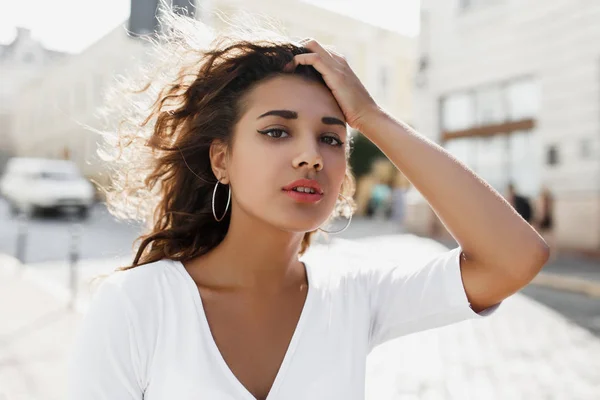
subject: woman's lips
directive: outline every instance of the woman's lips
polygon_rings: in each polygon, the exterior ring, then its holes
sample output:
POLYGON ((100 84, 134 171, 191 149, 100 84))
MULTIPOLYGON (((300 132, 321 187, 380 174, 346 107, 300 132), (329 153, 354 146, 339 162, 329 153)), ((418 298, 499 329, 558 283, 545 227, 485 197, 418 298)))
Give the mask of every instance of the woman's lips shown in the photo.
POLYGON ((323 198, 323 194, 319 193, 312 193, 300 192, 292 190, 285 190, 284 188, 283 192, 293 199, 299 202, 308 203, 315 203, 319 201, 323 198))
POLYGON ((318 193, 322 193, 323 192, 319 184, 316 180, 308 179, 299 179, 295 181, 294 181, 282 188, 284 190, 292 190, 295 188, 309 188, 318 193))

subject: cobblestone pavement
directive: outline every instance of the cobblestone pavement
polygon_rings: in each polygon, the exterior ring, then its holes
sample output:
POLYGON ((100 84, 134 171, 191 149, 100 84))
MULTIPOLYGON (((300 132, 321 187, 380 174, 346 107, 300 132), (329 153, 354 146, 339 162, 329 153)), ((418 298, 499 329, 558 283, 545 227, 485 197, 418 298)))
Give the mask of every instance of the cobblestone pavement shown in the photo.
POLYGON ((493 317, 466 322, 405 337, 380 346, 371 353, 368 364, 367 398, 382 400, 393 399, 480 399, 491 400, 546 399, 591 400, 600 398, 600 341, 584 329, 570 323, 553 311, 520 295, 515 295, 505 301, 493 317))
MULTIPOLYGON (((550 309, 518 294, 506 300, 493 316, 403 337, 380 346, 373 351, 367 361, 367 399, 387 400, 415 399, 506 400, 531 399, 600 400, 600 340, 550 309)), ((67 292, 64 286, 69 279, 64 265, 52 267, 49 263, 41 274, 40 268, 25 267, 20 275, 0 257, 0 380, 0 400, 63 399, 67 357, 80 319, 80 313, 68 311, 66 306, 67 292)), ((401 251, 408 262, 417 262, 437 251, 443 251, 444 247, 433 241, 408 235, 361 239, 380 260, 390 259, 401 251)), ((83 262, 80 280, 84 281, 92 275, 114 269, 116 259, 83 262)), ((86 298, 84 294, 80 306, 84 311, 86 298)), ((83 285, 79 292, 87 293, 83 285)), ((318 253, 324 246, 313 249, 318 253)))
POLYGON ((68 311, 65 302, 61 301, 27 278, 18 276, 13 269, 4 267, 0 258, 0 297, 0 400, 64 400, 68 351, 72 345, 78 322, 81 314, 68 311))

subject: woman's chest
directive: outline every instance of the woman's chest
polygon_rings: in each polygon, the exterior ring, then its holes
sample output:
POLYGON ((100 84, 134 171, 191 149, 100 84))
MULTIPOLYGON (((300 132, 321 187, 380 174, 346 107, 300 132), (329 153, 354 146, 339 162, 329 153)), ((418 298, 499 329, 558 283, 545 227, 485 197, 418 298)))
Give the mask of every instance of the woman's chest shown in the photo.
MULTIPOLYGON (((270 358, 281 357, 279 368, 275 371, 271 368, 271 386, 268 400, 281 399, 362 399, 364 395, 364 379, 368 332, 358 311, 351 315, 324 303, 316 303, 304 317, 302 329, 292 334, 284 354, 281 352, 282 344, 278 343, 279 352, 273 352, 269 347, 269 338, 244 337, 242 329, 229 335, 236 354, 246 358, 246 366, 256 365, 258 370, 270 358)), ((145 399, 150 400, 167 398, 190 399, 239 399, 252 400, 251 392, 239 374, 228 364, 212 334, 200 315, 192 316, 188 315, 180 318, 173 316, 161 326, 152 363, 151 373, 145 399)), ((269 365, 275 365, 276 360, 271 360, 269 365)), ((264 371, 258 377, 264 379, 264 371)))
POLYGON ((212 339, 208 346, 214 355, 217 363, 221 364, 225 374, 230 375, 233 382, 240 385, 243 392, 247 392, 257 399, 265 399, 275 386, 288 364, 304 328, 307 315, 306 302, 306 290, 298 290, 278 296, 259 297, 230 295, 214 296, 202 296, 204 332, 209 332, 212 339))

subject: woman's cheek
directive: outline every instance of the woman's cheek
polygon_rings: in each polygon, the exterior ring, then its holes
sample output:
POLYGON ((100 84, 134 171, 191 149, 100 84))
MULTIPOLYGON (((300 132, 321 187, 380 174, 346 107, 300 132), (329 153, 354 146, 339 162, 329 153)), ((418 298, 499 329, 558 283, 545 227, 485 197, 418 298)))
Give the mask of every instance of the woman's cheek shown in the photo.
POLYGON ((330 159, 330 164, 332 168, 331 179, 335 186, 339 190, 341 190, 341 186, 343 182, 345 175, 347 166, 347 162, 344 154, 342 157, 338 154, 330 159))
POLYGON ((277 183, 281 181, 281 177, 277 178, 277 173, 281 174, 281 166, 276 165, 273 156, 263 154, 250 157, 245 157, 241 159, 237 159, 232 165, 232 185, 237 188, 238 195, 250 198, 262 199, 266 196, 271 195, 277 188, 277 183))

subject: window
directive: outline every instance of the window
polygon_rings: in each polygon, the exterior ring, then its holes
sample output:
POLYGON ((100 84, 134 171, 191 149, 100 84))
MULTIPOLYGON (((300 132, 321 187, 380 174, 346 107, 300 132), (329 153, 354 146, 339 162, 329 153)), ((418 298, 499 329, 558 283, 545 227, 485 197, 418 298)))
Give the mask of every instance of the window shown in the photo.
POLYGON ((470 92, 465 92, 452 95, 442 100, 442 126, 444 131, 457 131, 472 128, 475 124, 475 108, 474 99, 470 92))
POLYGON ((481 126, 492 125, 505 122, 506 118, 506 114, 502 88, 498 85, 485 87, 477 90, 476 95, 476 110, 477 124, 481 126))
POLYGON ((380 66, 379 70, 378 79, 379 92, 382 99, 386 99, 389 88, 390 83, 389 80, 389 70, 387 66, 380 66))
POLYGON ((78 109, 81 110, 85 110, 88 102, 87 101, 87 97, 88 93, 87 92, 85 83, 80 81, 80 82, 75 83, 75 90, 74 94, 75 98, 75 103, 78 109))
POLYGON ((490 5, 490 3, 495 3, 495 1, 489 0, 459 0, 459 5, 460 9, 465 11, 470 9, 479 7, 480 6, 490 5))
POLYGON ((508 182, 508 173, 507 166, 508 162, 507 145, 507 135, 493 135, 495 136, 472 138, 476 143, 476 173, 497 190, 501 192, 504 190, 508 182))
POLYGON ((380 66, 380 71, 379 75, 380 81, 380 86, 385 89, 388 86, 389 82, 389 76, 387 67, 383 66, 381 68, 380 66))
POLYGON ((460 5, 461 9, 465 9, 469 8, 472 4, 472 0, 460 0, 460 5))
POLYGON ((472 138, 456 138, 448 141, 445 145, 446 150, 451 153, 451 154, 470 168, 475 170, 475 160, 476 152, 475 146, 476 144, 472 138))
POLYGON ((538 144, 538 133, 534 130, 515 132, 511 134, 501 134, 485 137, 469 137, 453 139, 446 142, 445 146, 448 151, 474 171, 493 187, 501 193, 505 193, 508 183, 513 182, 525 195, 534 196, 540 188, 541 174, 542 152, 538 144))
POLYGON ((541 147, 539 143, 539 135, 535 129, 528 131, 521 131, 512 133, 509 137, 509 173, 510 179, 522 193, 528 196, 535 196, 539 191, 541 184, 541 175, 542 153, 541 147))
POLYGON ((533 119, 538 115, 540 104, 540 97, 537 82, 530 78, 524 78, 509 83, 506 88, 507 106, 508 116, 511 121, 517 121, 525 119, 533 119))
POLYGON ((104 95, 104 82, 103 77, 101 74, 97 73, 98 74, 94 74, 93 81, 93 95, 94 101, 98 101, 103 99, 104 95))
MULTIPOLYGON (((503 83, 490 84, 443 97, 442 102, 442 130, 446 132, 452 132, 481 127, 486 127, 513 122, 521 122, 527 120, 535 120, 539 112, 540 106, 540 96, 537 82, 531 78, 519 78, 519 79, 503 83)), ((497 132, 502 133, 507 131, 497 132)))
MULTIPOLYGON (((334 49, 339 52, 343 56, 344 56, 346 60, 350 66, 354 66, 354 62, 356 61, 355 51, 356 49, 351 46, 347 46, 344 41, 336 37, 334 44, 334 49)), ((299 27, 296 31, 300 32, 303 30, 299 27)))
POLYGON ((546 161, 547 165, 554 166, 558 165, 559 163, 559 158, 558 149, 556 145, 552 145, 547 148, 546 161))
POLYGON ((585 160, 590 159, 592 158, 595 151, 594 146, 593 140, 589 138, 585 138, 580 140, 580 155, 581 159, 585 160))

